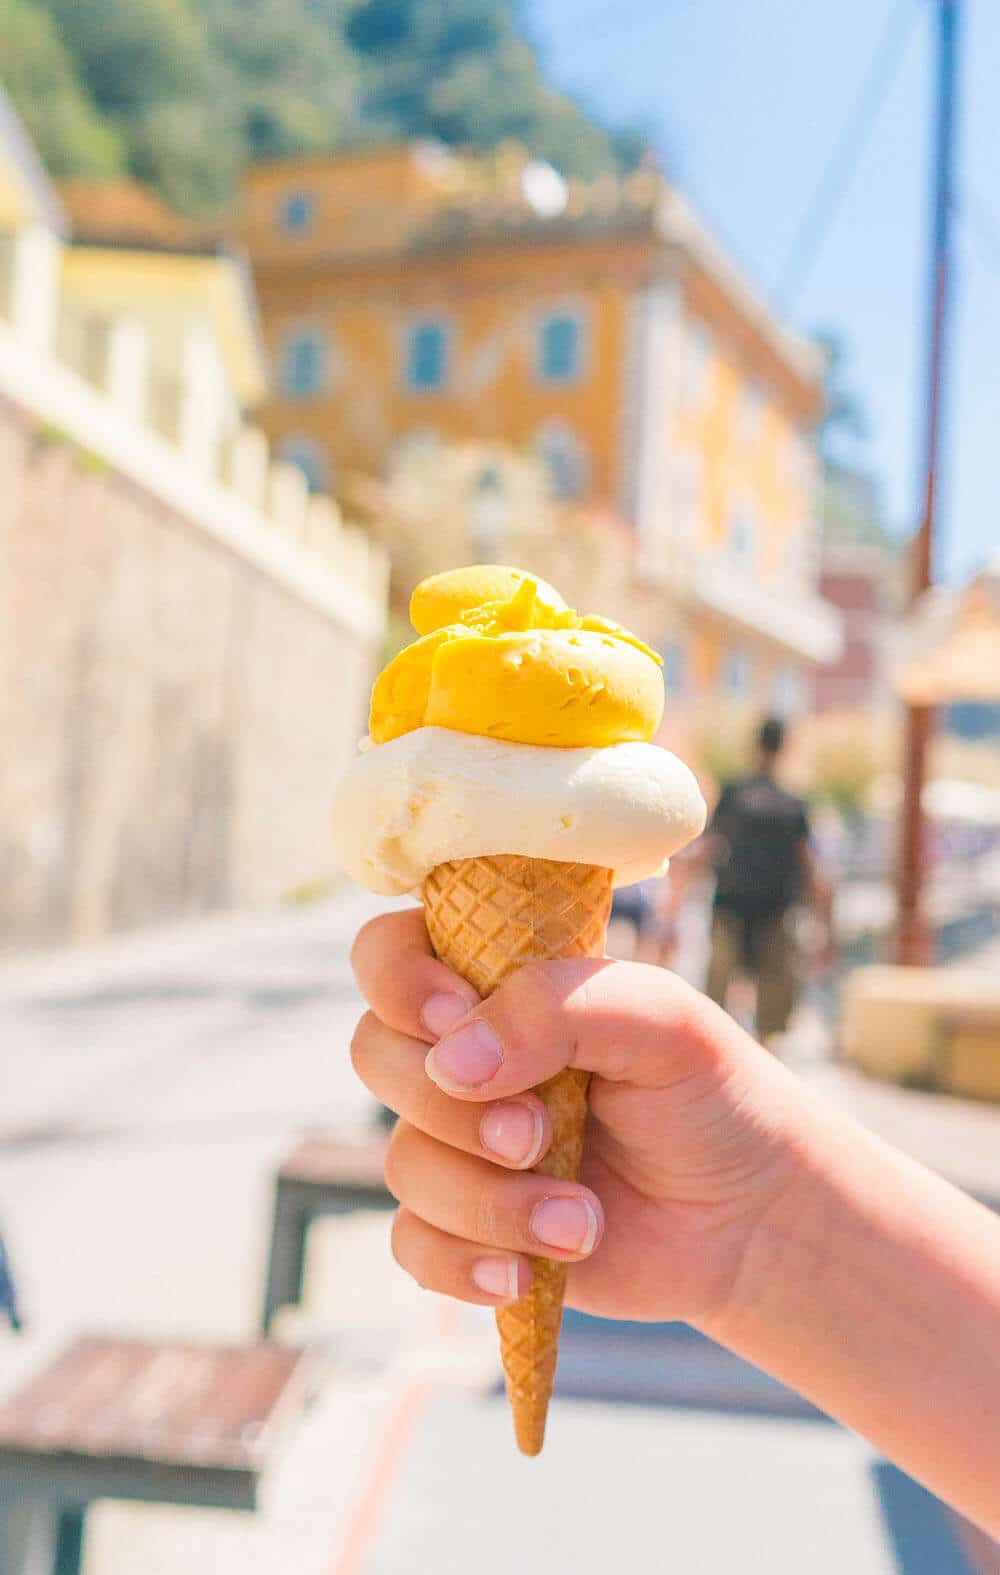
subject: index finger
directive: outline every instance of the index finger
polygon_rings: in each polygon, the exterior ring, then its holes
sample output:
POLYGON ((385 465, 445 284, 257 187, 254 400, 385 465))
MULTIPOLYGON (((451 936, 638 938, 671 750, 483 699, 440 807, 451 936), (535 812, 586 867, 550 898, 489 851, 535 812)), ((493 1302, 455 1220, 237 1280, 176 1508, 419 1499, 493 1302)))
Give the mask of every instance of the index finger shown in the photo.
POLYGON ((363 925, 352 947, 351 961, 359 989, 377 1017, 388 1027, 430 1043, 437 1039, 481 1001, 476 989, 434 956, 421 907, 388 912, 363 925))

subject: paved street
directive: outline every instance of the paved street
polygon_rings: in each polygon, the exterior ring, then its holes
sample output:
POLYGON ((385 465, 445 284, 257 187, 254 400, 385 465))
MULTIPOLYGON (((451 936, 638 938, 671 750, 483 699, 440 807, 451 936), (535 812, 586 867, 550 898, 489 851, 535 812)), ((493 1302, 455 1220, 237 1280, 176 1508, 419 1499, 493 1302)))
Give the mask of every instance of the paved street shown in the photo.
MULTIPOLYGON (((569 1319, 548 1450, 538 1463, 517 1458, 500 1398, 492 1319, 422 1293, 394 1268, 386 1248, 386 1217, 364 1215, 318 1223, 311 1234, 303 1311, 285 1321, 280 1335, 320 1341, 328 1367, 318 1400, 301 1423, 258 1515, 105 1503, 93 1514, 86 1575, 246 1575, 409 1575, 477 1571, 677 1571, 681 1575, 841 1575, 967 1575, 975 1566, 934 1504, 851 1436, 814 1416, 777 1386, 676 1325, 642 1329, 569 1319)), ((76 1329, 245 1340, 256 1334, 275 1162, 298 1135, 319 1128, 360 1129, 371 1119, 372 1103, 354 1081, 345 1050, 358 1005, 346 962, 350 936, 375 903, 354 895, 327 905, 180 927, 49 960, 8 965, 0 981, 0 1218, 16 1269, 29 1331, 19 1338, 0 1331, 0 1389, 6 1390, 76 1329)), ((807 1069, 823 1090, 978 1189, 1000 1196, 999 1112, 876 1087, 829 1066, 807 1069)))

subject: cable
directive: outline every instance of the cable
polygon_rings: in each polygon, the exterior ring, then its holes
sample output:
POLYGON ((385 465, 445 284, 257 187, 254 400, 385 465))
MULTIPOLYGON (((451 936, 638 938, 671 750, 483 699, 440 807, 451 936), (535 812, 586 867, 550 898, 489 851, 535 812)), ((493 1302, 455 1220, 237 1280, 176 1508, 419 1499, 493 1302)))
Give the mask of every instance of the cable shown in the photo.
POLYGON ((779 310, 786 316, 812 270, 841 203, 851 183, 876 122, 885 97, 901 64, 919 8, 912 0, 897 0, 851 109, 794 236, 772 293, 779 310))

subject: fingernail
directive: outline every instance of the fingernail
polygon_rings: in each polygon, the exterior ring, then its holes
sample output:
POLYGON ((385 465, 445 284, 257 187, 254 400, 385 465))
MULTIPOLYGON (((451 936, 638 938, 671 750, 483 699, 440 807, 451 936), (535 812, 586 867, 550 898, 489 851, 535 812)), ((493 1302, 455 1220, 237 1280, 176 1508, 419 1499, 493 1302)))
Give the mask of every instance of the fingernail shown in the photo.
POLYGON ((531 1216, 530 1228, 537 1240, 544 1245, 582 1254, 586 1254, 593 1250, 599 1230, 599 1219, 593 1207, 585 1198, 564 1196, 545 1199, 536 1206, 531 1216))
POLYGON ((488 1082, 501 1066, 502 1054, 498 1039, 488 1024, 480 1020, 476 1021, 435 1045, 428 1054, 425 1064, 428 1075, 445 1091, 463 1092, 476 1088, 488 1082))
POLYGON ((425 1001, 421 1013, 423 1024, 436 1039, 442 1037, 469 1013, 472 1004, 455 994, 438 993, 432 995, 425 1001))
POLYGON ((544 1125, 541 1110, 517 1101, 491 1106, 485 1113, 480 1124, 480 1138, 486 1150, 509 1163, 524 1167, 534 1164, 540 1154, 544 1138, 544 1125))
POLYGON ((519 1295, 518 1280, 518 1261, 513 1258, 485 1258, 476 1261, 472 1267, 471 1276, 476 1286, 486 1294, 507 1300, 517 1300, 519 1295))

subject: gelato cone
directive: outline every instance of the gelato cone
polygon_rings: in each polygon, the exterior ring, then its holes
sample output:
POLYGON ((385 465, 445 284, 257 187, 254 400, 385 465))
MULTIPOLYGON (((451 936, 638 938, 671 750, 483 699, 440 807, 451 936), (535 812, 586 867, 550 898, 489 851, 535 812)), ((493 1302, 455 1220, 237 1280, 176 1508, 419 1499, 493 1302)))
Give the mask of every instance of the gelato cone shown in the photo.
MULTIPOLYGON (((423 885, 429 935, 437 956, 466 978, 484 997, 529 959, 602 955, 611 903, 611 871, 595 866, 500 855, 438 865, 423 885)), ((519 1449, 528 1456, 540 1453, 556 1366, 567 1265, 540 1258, 533 1261, 533 1282, 526 1296, 496 1313, 508 1396, 519 1449)), ((569 1067, 536 1089, 551 1115, 553 1143, 535 1171, 562 1179, 577 1179, 583 1147, 588 1074, 569 1067)))
MULTIPOLYGON (((704 828, 705 808, 694 777, 679 760, 650 742, 662 718, 663 688, 657 655, 626 631, 600 617, 576 615, 553 589, 516 570, 491 565, 435 576, 415 591, 410 616, 420 636, 382 672, 373 690, 369 743, 340 784, 335 815, 338 850, 346 871, 375 892, 421 894, 434 952, 485 996, 530 959, 602 956, 613 888, 662 871, 669 857, 704 828)), ((539 1257, 528 1295, 496 1312, 517 1444, 526 1455, 540 1452, 555 1371, 567 1265, 539 1257)), ((554 1140, 536 1171, 563 1179, 577 1179, 583 1147, 589 1074, 568 1068, 537 1089, 551 1115, 554 1140)))

